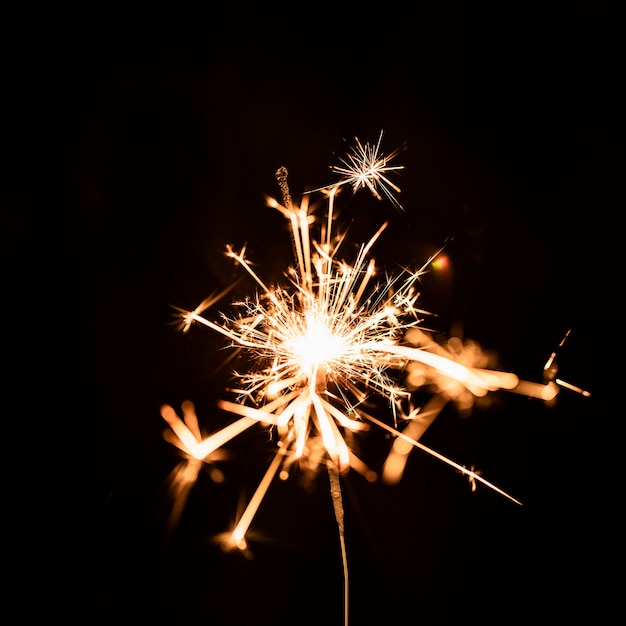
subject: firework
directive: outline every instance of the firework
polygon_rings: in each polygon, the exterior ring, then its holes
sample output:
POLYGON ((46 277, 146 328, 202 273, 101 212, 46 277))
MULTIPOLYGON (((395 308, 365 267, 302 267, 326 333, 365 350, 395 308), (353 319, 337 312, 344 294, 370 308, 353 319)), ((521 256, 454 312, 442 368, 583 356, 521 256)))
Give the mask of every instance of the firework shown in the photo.
POLYGON ((186 333, 195 322, 225 337, 232 349, 248 355, 249 368, 235 374, 228 398, 217 403, 220 408, 238 417, 225 428, 205 437, 200 433, 192 403, 184 404, 182 420, 170 406, 162 407, 162 415, 170 427, 168 438, 184 452, 187 461, 176 470, 173 482, 176 519, 203 463, 213 464, 222 445, 255 425, 270 430, 276 443, 275 454, 257 488, 233 529, 219 538, 225 548, 247 551, 246 535, 263 498, 276 476, 285 479, 295 467, 314 474, 323 469, 328 472, 342 550, 347 597, 347 575, 340 482, 341 475, 353 469, 372 482, 379 474, 358 457, 351 443, 356 434, 373 426, 389 432, 395 439, 379 477, 390 484, 401 479, 410 452, 419 448, 468 477, 473 490, 479 483, 520 505, 519 501, 488 481, 479 472, 461 465, 420 442, 421 436, 449 402, 469 411, 475 398, 501 389, 545 399, 555 397, 562 382, 548 374, 543 384, 519 380, 515 374, 491 369, 484 353, 477 345, 454 338, 442 344, 420 326, 428 312, 419 308, 420 279, 435 257, 428 259, 420 269, 380 276, 371 251, 388 224, 384 223, 349 259, 343 256, 346 233, 338 233, 335 224, 337 199, 346 184, 355 192, 366 188, 378 199, 388 198, 396 208, 402 208, 395 195, 401 190, 390 178, 403 167, 389 164, 397 152, 385 157, 381 151, 382 132, 376 144, 357 142, 347 158, 331 170, 341 176, 337 183, 303 194, 296 204, 289 189, 287 168, 280 167, 275 174, 283 199, 268 198, 268 206, 280 212, 289 223, 294 256, 292 265, 286 269, 283 285, 267 284, 246 257, 246 248, 226 247, 226 254, 255 281, 255 294, 230 306, 231 313, 209 318, 205 313, 226 294, 211 296, 192 311, 178 310, 180 327, 186 333), (375 417, 373 406, 383 400, 387 406, 388 420, 375 417), (417 390, 431 395, 425 403, 416 405, 417 390))

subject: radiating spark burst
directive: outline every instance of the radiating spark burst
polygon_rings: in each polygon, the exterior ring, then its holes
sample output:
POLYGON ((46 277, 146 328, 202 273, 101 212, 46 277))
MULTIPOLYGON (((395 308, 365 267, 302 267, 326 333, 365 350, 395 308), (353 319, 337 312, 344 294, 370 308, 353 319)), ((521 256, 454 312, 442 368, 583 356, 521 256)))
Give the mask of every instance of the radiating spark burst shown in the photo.
POLYGON ((402 191, 389 177, 390 173, 404 169, 403 165, 392 165, 388 164, 399 154, 400 148, 385 156, 381 151, 383 132, 381 131, 378 140, 375 144, 363 143, 355 136, 355 143, 346 157, 340 159, 340 165, 332 165, 330 170, 341 175, 340 182, 316 190, 330 189, 334 186, 351 185, 354 193, 362 188, 368 188, 375 198, 382 200, 381 192, 398 210, 404 210, 396 196, 402 191))
POLYGON ((559 388, 552 378, 542 384, 519 380, 515 374, 489 369, 486 356, 475 344, 452 339, 444 346, 419 326, 427 312, 418 307, 420 278, 435 258, 429 259, 420 269, 378 279, 372 248, 387 226, 385 222, 349 261, 341 255, 345 234, 335 234, 335 202, 342 185, 350 184, 355 192, 363 186, 380 199, 379 188, 398 207, 393 191, 399 191, 386 174, 402 167, 387 165, 394 155, 385 158, 380 151, 382 132, 376 145, 362 144, 358 141, 342 167, 333 168, 344 177, 332 186, 320 189, 326 213, 314 235, 316 205, 311 204, 312 192, 302 195, 299 206, 293 203, 284 167, 275 172, 283 202, 268 197, 269 206, 279 211, 289 223, 294 255, 293 265, 287 268, 284 285, 267 285, 246 257, 246 248, 226 247, 226 255, 242 267, 256 283, 256 295, 232 304, 236 313, 213 321, 202 314, 223 295, 209 297, 193 311, 179 311, 180 328, 186 332, 194 322, 204 325, 226 338, 234 350, 249 354, 250 369, 235 374, 236 388, 231 389, 232 399, 218 401, 219 408, 238 416, 237 420, 207 437, 201 437, 192 404, 183 405, 184 421, 179 418, 172 407, 165 405, 161 414, 176 435, 175 442, 190 460, 178 470, 175 492, 177 516, 203 462, 214 462, 216 450, 244 431, 258 423, 271 430, 276 439, 276 454, 233 530, 219 537, 226 549, 248 550, 246 538, 254 517, 275 477, 286 478, 294 466, 314 475, 323 467, 328 472, 342 550, 344 568, 345 620, 347 625, 347 574, 340 476, 351 468, 373 482, 378 474, 357 456, 351 443, 355 434, 375 425, 396 438, 382 471, 382 479, 390 484, 400 480, 410 451, 417 448, 444 462, 468 478, 473 491, 479 482, 517 504, 521 502, 482 477, 481 473, 458 463, 419 442, 422 435, 449 401, 468 411, 475 398, 503 389, 544 399, 554 398, 559 388), (371 399, 384 399, 389 406, 390 423, 373 416, 369 411, 371 399), (415 390, 433 392, 423 405, 415 406, 415 390))

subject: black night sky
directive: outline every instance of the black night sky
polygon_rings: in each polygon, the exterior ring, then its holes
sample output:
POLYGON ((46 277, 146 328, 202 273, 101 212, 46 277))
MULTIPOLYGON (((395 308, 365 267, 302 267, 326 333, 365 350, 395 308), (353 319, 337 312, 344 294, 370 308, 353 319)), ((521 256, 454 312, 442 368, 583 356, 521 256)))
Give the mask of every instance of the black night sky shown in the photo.
MULTIPOLYGON (((163 440, 159 406, 192 399, 207 433, 231 419, 214 406, 230 382, 220 339, 201 327, 183 336, 172 325, 172 305, 190 309, 243 274, 223 255, 225 244, 243 246, 267 282, 277 281, 293 257, 284 218, 265 205, 265 195, 280 196, 273 172, 286 165, 293 195, 333 181, 331 169, 355 137, 374 142, 383 129, 386 152, 400 146, 402 212, 363 193, 341 195, 339 222, 350 225, 350 241, 359 245, 390 220, 373 254, 382 268, 418 267, 446 241, 450 269, 424 277, 422 306, 436 314, 427 324, 444 334, 459 333, 497 354, 499 367, 541 383, 543 364, 569 328, 572 332, 558 356, 561 377, 592 392, 590 399, 564 390, 551 405, 503 392, 465 418, 446 408, 421 441, 470 467, 524 503, 522 508, 481 486, 472 494, 466 478, 416 450, 400 486, 369 484, 354 472, 343 481, 352 624, 507 624, 534 621, 607 623, 617 610, 622 531, 618 390, 619 211, 623 205, 622 116, 617 112, 618 48, 611 3, 566 2, 558 9, 526 3, 497 9, 489 3, 415 3, 348 10, 321 3, 245 7, 197 3, 193 9, 115 9, 108 4, 6 15, 3 54, 6 105, 2 196, 3 339, 10 427, 5 438, 9 516, 20 520, 12 578, 24 618, 99 626, 301 625, 342 623, 342 573, 337 529, 325 475, 307 492, 296 480, 273 484, 253 524, 252 559, 225 553, 210 540, 230 526, 269 463, 271 443, 261 427, 229 443, 222 485, 202 473, 174 535, 167 535, 167 476, 177 462, 176 451, 163 440)), ((391 441, 374 429, 359 443, 364 460, 379 469, 391 441)), ((253 284, 244 281, 235 294, 253 294, 253 284)))

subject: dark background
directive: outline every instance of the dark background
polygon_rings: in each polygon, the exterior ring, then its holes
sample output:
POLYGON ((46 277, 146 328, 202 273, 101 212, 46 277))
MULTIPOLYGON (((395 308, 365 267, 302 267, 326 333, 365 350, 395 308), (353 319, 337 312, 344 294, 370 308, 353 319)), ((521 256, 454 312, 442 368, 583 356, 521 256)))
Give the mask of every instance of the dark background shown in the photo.
MULTIPOLYGON (((499 356, 499 366, 540 383, 544 362, 569 328, 573 332, 559 355, 561 377, 592 392, 591 399, 564 390, 552 405, 504 393, 466 419, 447 409, 424 436, 424 443, 482 474, 525 504, 521 508, 480 486, 475 494, 455 470, 414 451, 404 481, 396 487, 368 484, 353 473, 344 482, 352 626, 375 623, 515 623, 540 618, 564 623, 576 618, 601 623, 619 609, 616 570, 621 564, 618 374, 620 209, 623 205, 622 118, 615 99, 621 76, 611 3, 507 4, 442 2, 348 8, 322 4, 129 9, 96 2, 83 9, 25 10, 4 16, 5 131, 2 196, 3 331, 6 395, 7 518, 22 532, 6 532, 12 579, 25 618, 75 620, 83 624, 342 624, 342 577, 337 530, 324 475, 310 493, 293 481, 272 486, 254 522, 253 560, 222 552, 210 538, 228 528, 265 469, 269 456, 267 436, 259 429, 232 442, 221 486, 202 474, 175 535, 167 536, 167 476, 178 460, 163 438, 159 405, 192 399, 207 433, 228 420, 213 407, 228 383, 217 336, 199 328, 184 336, 171 327, 171 305, 191 308, 240 274, 223 255, 224 244, 244 245, 267 281, 277 280, 291 259, 289 237, 281 216, 265 206, 264 195, 279 195, 273 172, 282 164, 289 168, 292 193, 333 181, 329 165, 336 163, 354 136, 374 142, 383 129, 386 152, 406 143, 400 177, 402 213, 361 193, 353 199, 344 193, 342 218, 352 222, 351 241, 361 244, 387 219, 391 221, 374 252, 382 267, 419 266, 448 239, 449 270, 425 277, 422 306, 438 314, 429 325, 476 340, 499 356)), ((391 442, 374 431, 363 440, 364 458, 378 469, 391 442)))

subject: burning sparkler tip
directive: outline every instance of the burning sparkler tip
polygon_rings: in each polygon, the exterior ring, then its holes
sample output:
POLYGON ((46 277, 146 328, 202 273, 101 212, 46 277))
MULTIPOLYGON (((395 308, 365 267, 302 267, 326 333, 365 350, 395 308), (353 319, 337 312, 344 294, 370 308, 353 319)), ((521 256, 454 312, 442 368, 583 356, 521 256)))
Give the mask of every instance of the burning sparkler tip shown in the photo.
POLYGON ((286 167, 282 166, 276 170, 275 176, 277 180, 282 193, 283 199, 285 206, 288 210, 292 210, 292 201, 290 192, 289 187, 287 181, 288 175, 288 171, 286 167))

